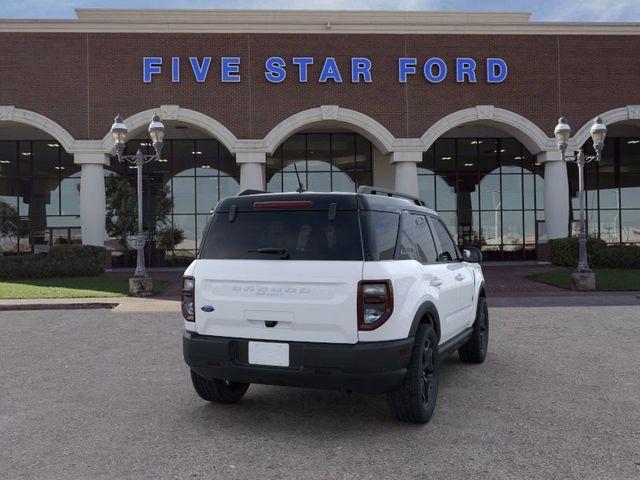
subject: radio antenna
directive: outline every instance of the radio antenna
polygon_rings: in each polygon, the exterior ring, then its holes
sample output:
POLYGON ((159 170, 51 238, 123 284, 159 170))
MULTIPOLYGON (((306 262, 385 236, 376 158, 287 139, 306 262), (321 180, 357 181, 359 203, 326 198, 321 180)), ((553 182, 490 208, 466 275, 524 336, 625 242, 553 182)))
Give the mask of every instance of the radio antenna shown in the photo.
POLYGON ((301 182, 299 174, 296 163, 294 162, 293 164, 295 171, 298 183, 298 189, 295 191, 298 193, 302 193, 306 190, 303 186, 302 182, 301 182))

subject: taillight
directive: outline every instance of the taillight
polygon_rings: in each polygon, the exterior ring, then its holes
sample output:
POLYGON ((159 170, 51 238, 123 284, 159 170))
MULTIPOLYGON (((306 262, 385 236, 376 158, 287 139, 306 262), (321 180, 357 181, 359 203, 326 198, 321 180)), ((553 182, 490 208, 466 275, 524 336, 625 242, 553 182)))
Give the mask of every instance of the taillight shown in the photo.
POLYGON ((184 319, 188 321, 195 322, 195 304, 194 293, 195 281, 194 277, 185 276, 182 283, 181 308, 184 319))
POLYGON ((392 285, 390 280, 369 280, 365 281, 360 281, 358 285, 358 330, 374 330, 383 324, 391 315, 393 311, 393 294, 392 285))

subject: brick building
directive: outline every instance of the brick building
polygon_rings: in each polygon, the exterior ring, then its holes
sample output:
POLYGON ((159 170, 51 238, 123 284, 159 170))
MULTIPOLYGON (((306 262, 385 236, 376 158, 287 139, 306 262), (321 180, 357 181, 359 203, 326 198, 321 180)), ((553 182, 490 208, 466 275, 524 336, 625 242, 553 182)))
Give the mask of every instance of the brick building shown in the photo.
POLYGON ((116 114, 123 115, 130 132, 128 150, 149 149, 146 128, 154 112, 159 114, 167 128, 163 160, 144 166, 145 225, 150 234, 149 262, 159 265, 163 260, 154 255, 161 232, 173 227, 183 231, 185 239, 161 257, 183 263, 196 254, 208 214, 219 199, 243 187, 285 191, 297 188, 294 165, 310 190, 354 190, 360 183, 392 188, 419 195, 442 215, 461 244, 479 244, 489 259, 534 259, 544 241, 575 233, 578 206, 576 166, 562 162, 552 135, 559 116, 566 116, 574 131, 569 148, 590 150, 589 127, 597 115, 609 128, 602 161, 586 168, 588 231, 610 243, 640 243, 640 65, 634 57, 640 48, 640 24, 570 24, 529 22, 529 14, 507 13, 359 12, 180 10, 77 10, 77 20, 0 20, 0 204, 4 227, 0 231, 0 253, 42 251, 59 242, 106 244, 113 250, 115 265, 126 265, 121 243, 105 230, 105 213, 113 183, 124 177, 134 185, 136 170, 116 161, 109 129, 116 114), (166 194, 171 199, 169 211, 158 212, 158 197, 166 194))

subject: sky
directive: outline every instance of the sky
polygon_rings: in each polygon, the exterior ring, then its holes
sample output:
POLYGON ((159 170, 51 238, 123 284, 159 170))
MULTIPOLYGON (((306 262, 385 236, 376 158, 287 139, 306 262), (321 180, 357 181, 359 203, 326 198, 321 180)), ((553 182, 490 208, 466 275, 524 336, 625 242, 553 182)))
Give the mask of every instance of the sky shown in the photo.
POLYGON ((75 18, 74 8, 157 8, 159 3, 164 8, 234 8, 257 9, 331 9, 370 10, 418 10, 475 11, 505 11, 532 12, 532 21, 640 22, 640 0, 469 0, 228 0, 0 0, 0 18, 75 18))

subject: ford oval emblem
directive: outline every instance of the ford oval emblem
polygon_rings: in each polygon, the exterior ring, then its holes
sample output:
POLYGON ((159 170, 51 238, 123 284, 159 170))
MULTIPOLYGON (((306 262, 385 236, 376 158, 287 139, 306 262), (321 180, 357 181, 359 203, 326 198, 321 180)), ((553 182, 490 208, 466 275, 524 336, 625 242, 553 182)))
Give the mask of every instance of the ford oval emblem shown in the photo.
POLYGON ((206 312, 210 312, 214 311, 214 307, 210 305, 203 305, 201 308, 202 311, 206 312))

